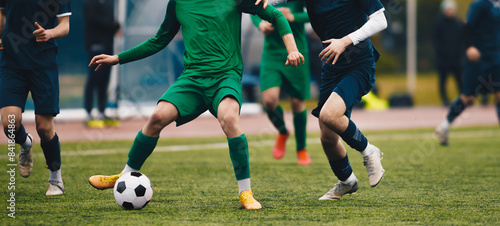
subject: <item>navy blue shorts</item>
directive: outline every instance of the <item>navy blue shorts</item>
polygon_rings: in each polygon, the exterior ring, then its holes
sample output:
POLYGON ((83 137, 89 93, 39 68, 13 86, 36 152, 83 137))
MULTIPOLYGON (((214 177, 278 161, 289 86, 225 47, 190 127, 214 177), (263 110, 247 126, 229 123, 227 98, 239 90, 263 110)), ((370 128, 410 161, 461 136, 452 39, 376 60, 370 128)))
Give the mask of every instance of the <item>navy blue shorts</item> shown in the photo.
POLYGON ((484 94, 498 92, 500 91, 500 64, 496 64, 491 62, 486 62, 482 61, 478 62, 473 62, 467 61, 465 67, 465 74, 463 86, 463 94, 467 96, 477 96, 480 94, 484 94))
POLYGON ((20 108, 24 111, 25 106, 28 94, 30 91, 35 107, 35 114, 51 114, 56 115, 60 113, 59 104, 59 88, 58 69, 38 70, 20 70, 3 67, 0 67, 0 97, 0 108, 11 106, 15 106, 20 108))
POLYGON ((311 113, 318 118, 323 106, 333 92, 337 93, 344 101, 346 105, 346 110, 345 115, 350 118, 353 106, 360 101, 362 97, 368 93, 374 85, 375 79, 375 64, 370 64, 360 65, 349 69, 332 71, 333 70, 326 70, 323 66, 322 76, 318 106, 311 113))

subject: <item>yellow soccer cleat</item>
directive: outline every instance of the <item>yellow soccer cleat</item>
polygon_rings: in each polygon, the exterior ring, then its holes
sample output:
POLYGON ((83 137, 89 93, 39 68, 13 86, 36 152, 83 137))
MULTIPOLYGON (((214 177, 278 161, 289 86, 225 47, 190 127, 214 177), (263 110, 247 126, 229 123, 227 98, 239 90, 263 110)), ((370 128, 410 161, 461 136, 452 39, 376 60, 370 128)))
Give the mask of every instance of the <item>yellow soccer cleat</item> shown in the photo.
POLYGON ((104 121, 104 125, 106 126, 115 127, 119 127, 120 125, 120 120, 117 119, 107 118, 102 121, 104 121))
POLYGON ((92 128, 104 128, 105 124, 104 120, 90 119, 92 120, 87 120, 85 123, 86 126, 92 128))
POLYGON ((120 173, 120 174, 108 176, 100 175, 95 175, 90 177, 89 180, 90 185, 99 190, 103 190, 113 188, 116 182, 123 174, 124 173, 120 173))
POLYGON ((260 203, 256 200, 253 198, 253 194, 251 190, 246 190, 248 191, 243 191, 239 196, 240 202, 245 209, 261 209, 262 207, 260 203))

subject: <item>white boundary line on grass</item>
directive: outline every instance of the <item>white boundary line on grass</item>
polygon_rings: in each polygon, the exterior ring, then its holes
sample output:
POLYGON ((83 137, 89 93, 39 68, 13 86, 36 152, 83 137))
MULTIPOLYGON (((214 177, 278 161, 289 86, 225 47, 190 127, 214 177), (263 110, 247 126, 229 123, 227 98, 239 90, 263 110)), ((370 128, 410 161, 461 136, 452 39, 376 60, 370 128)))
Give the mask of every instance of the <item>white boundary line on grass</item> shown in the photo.
MULTIPOLYGON (((213 143, 211 144, 178 145, 168 146, 157 146, 154 152, 169 152, 192 151, 220 149, 227 148, 227 143, 213 143)), ((418 133, 416 134, 404 133, 399 134, 381 135, 368 135, 367 137, 369 141, 385 140, 397 140, 430 139, 435 138, 434 134, 426 133, 418 133)), ((129 149, 101 149, 99 150, 63 152, 62 151, 62 156, 86 156, 115 154, 122 153, 120 154, 126 153, 129 149)), ((500 130, 489 129, 489 130, 460 132, 460 131, 453 132, 452 137, 455 138, 466 138, 489 137, 500 137, 500 130)), ((264 140, 260 141, 255 141, 249 142, 249 147, 260 147, 273 146, 275 141, 273 140, 264 140)), ((307 138, 307 144, 320 144, 320 138, 307 138)), ((41 153, 36 153, 35 156, 40 157, 44 155, 41 153)), ((5 156, 0 156, 0 159, 5 159, 5 156)))

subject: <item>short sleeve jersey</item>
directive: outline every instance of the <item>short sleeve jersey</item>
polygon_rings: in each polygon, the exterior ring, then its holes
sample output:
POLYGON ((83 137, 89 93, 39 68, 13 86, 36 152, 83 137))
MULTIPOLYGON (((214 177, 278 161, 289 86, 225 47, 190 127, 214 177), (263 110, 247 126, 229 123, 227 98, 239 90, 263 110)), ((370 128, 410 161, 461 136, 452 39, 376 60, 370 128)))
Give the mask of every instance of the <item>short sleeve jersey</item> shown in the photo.
POLYGON ((470 32, 471 42, 472 45, 479 49, 483 57, 489 60, 494 60, 498 63, 500 63, 500 1, 488 0, 475 0, 470 6, 467 15, 466 22, 470 32))
MULTIPOLYGON (((335 39, 340 39, 362 27, 368 21, 368 16, 384 7, 379 0, 307 0, 306 4, 311 24, 314 30, 322 40, 335 39)), ((370 61, 378 61, 379 54, 373 46, 370 40, 366 39, 355 46, 352 45, 348 46, 335 65, 328 64, 327 67, 346 68, 370 61)))
POLYGON ((0 66, 24 70, 51 69, 57 67, 57 44, 53 38, 47 42, 38 42, 32 32, 36 30, 35 23, 36 22, 45 29, 51 29, 55 27, 57 18, 71 15, 70 0, 0 0, 0 8, 5 10, 6 14, 6 23, 2 41, 4 48, 0 62, 0 66))

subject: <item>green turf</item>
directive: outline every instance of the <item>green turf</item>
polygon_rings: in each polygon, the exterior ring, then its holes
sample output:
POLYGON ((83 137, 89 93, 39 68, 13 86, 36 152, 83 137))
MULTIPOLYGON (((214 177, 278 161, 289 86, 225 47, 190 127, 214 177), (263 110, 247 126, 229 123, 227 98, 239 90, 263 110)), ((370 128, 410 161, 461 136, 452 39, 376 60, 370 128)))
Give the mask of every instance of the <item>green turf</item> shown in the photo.
MULTIPOLYGON (((497 176, 500 171, 500 131, 497 126, 452 129, 450 147, 439 147, 430 129, 379 131, 371 131, 366 134, 371 142, 381 148, 384 153, 383 163, 387 175, 378 187, 369 188, 366 172, 359 154, 352 150, 348 150, 353 168, 360 182, 360 188, 356 194, 345 197, 339 201, 318 201, 317 199, 330 189, 336 181, 322 152, 317 134, 309 134, 309 148, 313 162, 312 166, 296 166, 294 153, 290 152, 281 160, 273 160, 270 151, 273 135, 249 136, 252 174, 252 184, 256 199, 260 201, 264 208, 257 211, 241 210, 237 197, 237 188, 227 149, 223 148, 210 149, 197 146, 202 150, 170 151, 189 147, 194 144, 224 143, 226 138, 168 139, 161 140, 158 149, 146 163, 142 171, 151 179, 154 187, 153 199, 145 209, 137 211, 124 211, 116 204, 111 190, 101 191, 95 190, 88 185, 87 178, 92 174, 117 173, 122 170, 131 141, 88 143, 63 143, 63 175, 67 193, 61 197, 45 197, 48 173, 38 144, 36 150, 34 173, 27 180, 16 175, 16 219, 8 219, 6 207, 8 177, 6 151, 0 158, 4 174, 0 177, 2 206, 0 221, 4 225, 21 224, 68 224, 72 225, 91 224, 116 225, 159 224, 169 225, 190 224, 248 224, 259 225, 278 224, 282 225, 381 224, 500 224, 500 181, 497 176)), ((289 140, 289 150, 294 150, 293 138, 289 140)))

